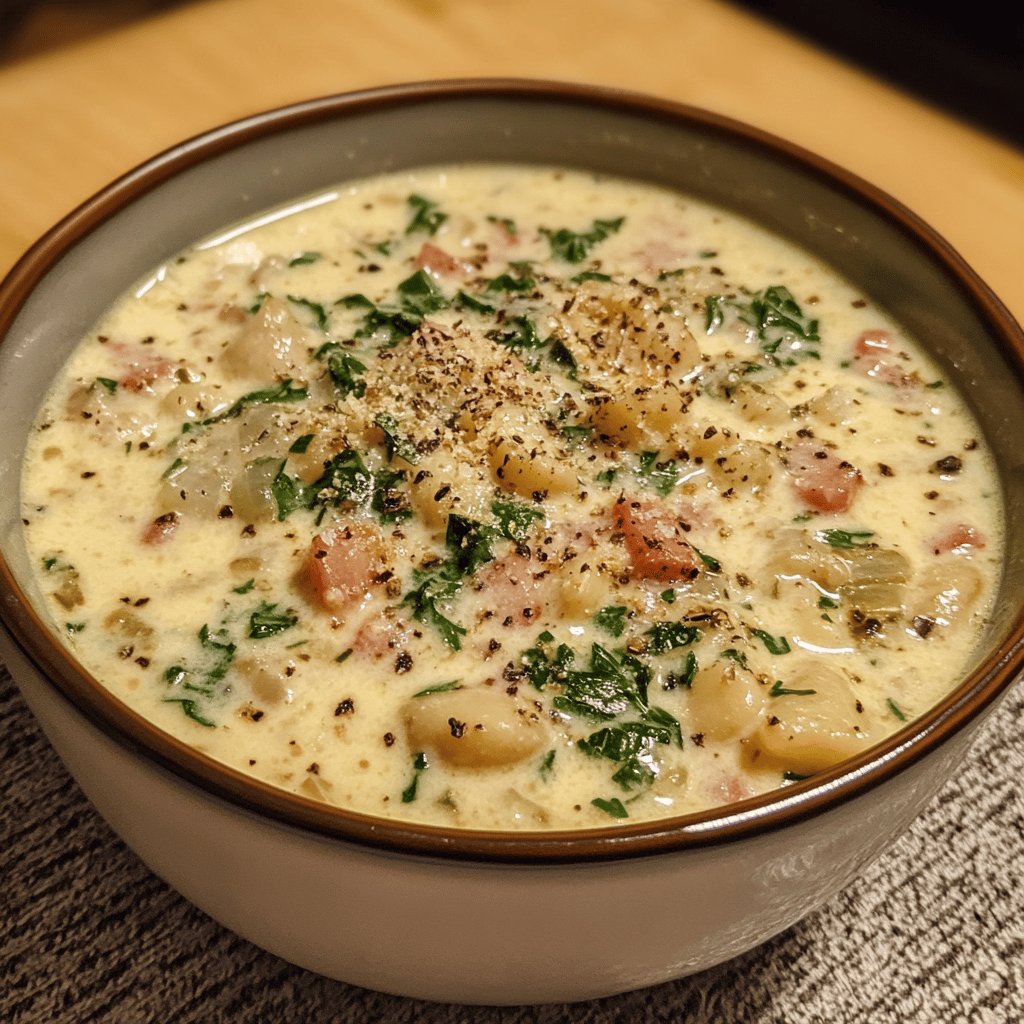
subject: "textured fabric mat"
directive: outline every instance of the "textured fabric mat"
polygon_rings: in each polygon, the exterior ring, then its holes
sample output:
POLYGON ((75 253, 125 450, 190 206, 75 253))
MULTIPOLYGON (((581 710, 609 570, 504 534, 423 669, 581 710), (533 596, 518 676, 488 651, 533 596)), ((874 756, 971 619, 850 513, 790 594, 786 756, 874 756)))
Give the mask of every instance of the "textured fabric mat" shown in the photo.
POLYGON ((589 1003, 516 1008, 483 1008, 416 1002, 328 981, 269 955, 217 925, 150 873, 121 843, 92 809, 45 740, 8 676, 0 666, 0 771, 4 782, 0 814, 0 1021, 21 1024, 77 1022, 215 1022, 277 1024, 361 1021, 515 1024, 522 1022, 671 1022, 675 1024, 933 1024, 1018 1024, 1024 1020, 1024 689, 1018 686, 986 723, 968 761, 905 836, 855 883, 826 906, 771 942, 710 972, 659 987, 589 1003))

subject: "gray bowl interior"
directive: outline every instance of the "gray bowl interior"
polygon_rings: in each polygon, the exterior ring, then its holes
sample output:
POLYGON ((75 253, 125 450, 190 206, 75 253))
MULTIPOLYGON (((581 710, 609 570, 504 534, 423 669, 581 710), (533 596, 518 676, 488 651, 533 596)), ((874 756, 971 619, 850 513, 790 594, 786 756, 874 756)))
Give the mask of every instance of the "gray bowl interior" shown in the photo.
POLYGON ((1018 357, 995 341, 983 307, 958 282, 947 264, 927 256, 927 249, 898 220, 884 217, 873 203, 817 168, 718 126, 564 99, 485 96, 434 96, 403 106, 380 106, 320 119, 317 110, 262 130, 257 119, 242 143, 189 166, 190 143, 162 158, 180 160, 185 169, 138 196, 72 247, 41 281, 16 318, 0 350, 0 535, 8 562, 31 594, 31 577, 19 525, 18 467, 30 424, 57 368, 98 317, 120 294, 181 248, 231 223, 346 179, 418 165, 459 161, 507 161, 578 166, 675 187, 747 215, 819 255, 910 328, 966 394, 997 457, 1006 494, 1008 562, 991 631, 994 640, 1007 635, 1018 612, 1024 572, 1024 483, 1018 437, 1024 418, 1024 390, 1018 357))

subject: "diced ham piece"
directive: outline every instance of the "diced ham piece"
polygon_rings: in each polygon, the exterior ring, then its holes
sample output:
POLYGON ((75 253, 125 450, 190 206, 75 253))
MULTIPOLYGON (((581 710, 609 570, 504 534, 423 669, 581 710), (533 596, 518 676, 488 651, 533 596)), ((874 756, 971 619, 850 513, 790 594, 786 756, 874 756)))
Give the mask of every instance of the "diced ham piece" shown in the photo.
POLYGON ((417 268, 426 269, 435 274, 443 276, 461 274, 464 268, 460 261, 441 248, 430 242, 424 242, 415 261, 417 268))
POLYGON ((708 799, 718 804, 727 804, 734 803, 754 795, 754 789, 737 775, 730 773, 721 772, 710 776, 705 782, 703 789, 708 799))
POLYGON ((316 536, 311 544, 305 565, 306 577, 315 599, 324 609, 333 612, 345 610, 357 604, 370 593, 375 585, 381 585, 386 562, 386 549, 383 536, 377 528, 369 524, 354 523, 334 527, 316 536))
POLYGON ((785 461, 791 477, 791 483, 798 498, 806 507, 822 512, 834 513, 848 511, 863 481, 860 471, 830 449, 810 443, 796 445, 788 454, 785 461))
POLYGON ((649 579, 664 583, 692 580, 698 575, 702 564, 700 557, 685 539, 690 523, 665 505, 631 500, 623 496, 618 499, 612 510, 612 519, 616 531, 622 534, 634 578, 649 579))
POLYGON ((116 352, 123 371, 117 378, 118 385, 129 391, 139 393, 149 390, 157 380, 169 378, 173 374, 176 364, 172 360, 160 355, 147 346, 117 342, 110 342, 107 347, 109 351, 116 352))
POLYGON ((859 372, 868 377, 896 387, 910 387, 920 384, 920 380, 916 372, 907 372, 901 367, 898 356, 892 348, 892 339, 887 331, 880 329, 863 331, 854 342, 853 365, 859 372))
POLYGON ((171 538, 180 523, 180 516, 174 512, 168 512, 156 518, 144 530, 142 536, 142 542, 149 545, 162 544, 171 538))
POLYGON ((985 537, 979 530, 967 524, 959 523, 949 527, 929 541, 929 548, 935 555, 952 553, 961 554, 970 549, 983 549, 986 545, 985 537))
POLYGON ((545 571, 543 566, 520 554, 512 554, 505 558, 489 563, 480 570, 478 577, 481 587, 481 593, 498 623, 510 625, 524 625, 537 622, 542 614, 553 583, 549 572, 545 571))

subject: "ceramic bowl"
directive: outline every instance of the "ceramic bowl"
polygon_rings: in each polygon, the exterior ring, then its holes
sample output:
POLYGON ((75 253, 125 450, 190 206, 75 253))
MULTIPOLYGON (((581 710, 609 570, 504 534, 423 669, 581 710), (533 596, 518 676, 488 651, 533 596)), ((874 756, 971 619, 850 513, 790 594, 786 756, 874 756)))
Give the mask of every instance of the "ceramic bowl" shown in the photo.
POLYGON ((956 768, 984 716, 1022 669, 1024 579, 1024 474, 1020 473, 1019 430, 1024 418, 1024 339, 1007 312, 949 246, 903 206, 846 172, 780 140, 708 113, 620 92, 542 83, 485 81, 420 84, 320 99, 250 118, 180 144, 117 181, 70 215, 30 250, 0 288, 0 497, 2 654, 56 750, 103 817, 155 872, 226 927, 298 965, 358 985, 428 999, 490 1004, 580 1000, 658 983, 709 967, 759 944, 823 903, 900 834, 956 768), (25 437, 53 373, 103 310, 147 269, 220 226, 347 178, 460 159, 532 162, 582 167, 677 187, 748 216, 823 257, 916 334, 966 394, 997 457, 1007 504, 1007 560, 991 622, 963 683, 935 709, 862 756, 789 788, 702 814, 600 830, 533 834, 465 832, 372 819, 281 792, 210 761, 139 719, 78 666, 45 623, 20 529, 18 474, 25 437))

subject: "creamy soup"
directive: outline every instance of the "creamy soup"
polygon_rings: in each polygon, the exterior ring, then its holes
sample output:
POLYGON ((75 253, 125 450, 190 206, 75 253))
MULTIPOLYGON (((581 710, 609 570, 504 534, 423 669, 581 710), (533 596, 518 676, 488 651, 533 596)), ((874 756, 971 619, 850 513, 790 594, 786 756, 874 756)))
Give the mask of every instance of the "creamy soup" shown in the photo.
POLYGON ((951 384, 884 311, 804 252, 725 212, 657 187, 554 169, 462 165, 351 182, 223 231, 166 262, 111 308, 62 369, 35 427, 22 479, 27 536, 57 628, 76 655, 118 698, 194 748, 283 789, 361 812, 466 828, 585 828, 704 810, 792 783, 866 750, 941 699, 962 673, 990 604, 1001 555, 1000 493, 984 438, 951 384))

